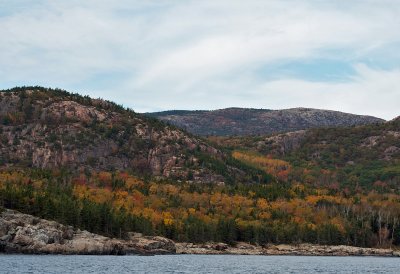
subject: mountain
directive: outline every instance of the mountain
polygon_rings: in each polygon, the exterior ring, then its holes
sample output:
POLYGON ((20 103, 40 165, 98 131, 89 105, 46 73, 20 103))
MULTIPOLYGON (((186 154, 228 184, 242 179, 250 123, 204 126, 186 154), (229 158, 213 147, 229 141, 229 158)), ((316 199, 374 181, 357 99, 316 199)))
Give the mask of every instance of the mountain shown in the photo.
POLYGON ((335 111, 305 108, 298 108, 279 110, 251 109, 247 108, 228 108, 219 110, 207 111, 181 111, 183 110, 148 113, 146 115, 157 118, 184 129, 196 135, 207 136, 213 135, 218 136, 232 136, 236 135, 240 136, 259 135, 263 135, 280 132, 286 132, 319 127, 331 127, 348 126, 379 123, 385 122, 384 120, 376 117, 351 114, 335 111))
POLYGON ((236 180, 248 180, 247 173, 233 160, 231 165, 226 163, 232 159, 221 151, 211 146, 206 142, 173 126, 167 125, 155 119, 139 114, 108 101, 81 96, 60 90, 37 87, 22 87, 0 92, 0 165, 31 167, 44 169, 65 168, 72 170, 86 170, 86 172, 104 170, 128 170, 139 174, 172 179, 205 182, 224 182, 236 180))

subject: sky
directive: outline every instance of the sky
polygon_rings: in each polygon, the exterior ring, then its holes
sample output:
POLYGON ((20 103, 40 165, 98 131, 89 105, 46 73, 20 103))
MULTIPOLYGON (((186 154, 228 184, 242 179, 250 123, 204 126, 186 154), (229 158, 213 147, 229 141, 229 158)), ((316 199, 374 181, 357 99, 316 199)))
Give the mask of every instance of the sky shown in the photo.
POLYGON ((212 0, 161 0, 155 1, 117 0, 0 0, 0 90, 26 84, 57 88, 114 101, 138 112, 146 112, 177 109, 217 109, 229 107, 246 107, 270 109, 309 107, 372 115, 389 120, 400 115, 400 0, 394 0, 212 0))

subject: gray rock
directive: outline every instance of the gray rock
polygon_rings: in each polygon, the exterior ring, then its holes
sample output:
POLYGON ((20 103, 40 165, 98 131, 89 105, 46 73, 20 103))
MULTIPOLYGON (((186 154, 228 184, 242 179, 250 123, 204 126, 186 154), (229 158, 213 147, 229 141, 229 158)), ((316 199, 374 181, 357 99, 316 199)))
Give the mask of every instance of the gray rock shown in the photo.
POLYGON ((140 248, 144 250, 154 251, 158 253, 174 253, 176 252, 176 248, 175 243, 171 240, 163 237, 157 236, 153 237, 148 237, 136 238, 137 241, 136 241, 135 245, 140 248))
POLYGON ((37 218, 11 210, 4 210, 0 215, 0 252, 11 253, 44 254, 82 254, 105 255, 144 254, 170 254, 176 252, 175 242, 162 237, 145 237, 137 235, 134 239, 128 240, 114 239, 95 234, 79 229, 75 230, 70 226, 65 226, 56 222, 37 218))
POLYGON ((199 246, 188 243, 177 243, 176 246, 178 254, 220 254, 253 255, 287 255, 310 256, 377 256, 400 257, 400 252, 389 249, 384 249, 366 248, 340 245, 338 246, 329 246, 308 244, 290 245, 274 245, 270 244, 264 247, 240 242, 235 247, 229 246, 223 249, 214 248, 219 244, 213 244, 211 243, 199 246))

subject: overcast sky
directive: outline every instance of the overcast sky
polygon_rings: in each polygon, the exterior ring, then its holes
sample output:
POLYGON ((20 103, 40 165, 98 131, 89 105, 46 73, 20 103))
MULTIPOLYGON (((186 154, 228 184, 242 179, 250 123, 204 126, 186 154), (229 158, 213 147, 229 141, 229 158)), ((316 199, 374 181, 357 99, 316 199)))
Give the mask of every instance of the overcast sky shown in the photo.
POLYGON ((171 0, 145 1, 121 0, 0 0, 0 89, 23 85, 38 85, 54 87, 115 101, 139 112, 175 109, 215 109, 235 106, 274 109, 297 107, 308 107, 330 109, 391 119, 400 114, 400 0, 394 0, 325 0, 241 0, 199 0, 195 1, 171 0))

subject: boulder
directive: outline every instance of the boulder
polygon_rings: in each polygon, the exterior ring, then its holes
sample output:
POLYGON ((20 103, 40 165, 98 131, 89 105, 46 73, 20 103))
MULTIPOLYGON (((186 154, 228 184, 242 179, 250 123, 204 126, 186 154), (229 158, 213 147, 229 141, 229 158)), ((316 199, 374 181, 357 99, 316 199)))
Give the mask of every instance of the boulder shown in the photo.
POLYGON ((171 240, 163 237, 157 236, 153 237, 148 237, 136 238, 137 242, 136 240, 135 246, 146 251, 151 251, 157 253, 174 253, 176 252, 176 248, 175 243, 171 240))
POLYGON ((216 244, 215 244, 211 247, 214 249, 219 251, 223 251, 227 249, 228 249, 229 246, 227 244, 223 243, 218 243, 216 244))

